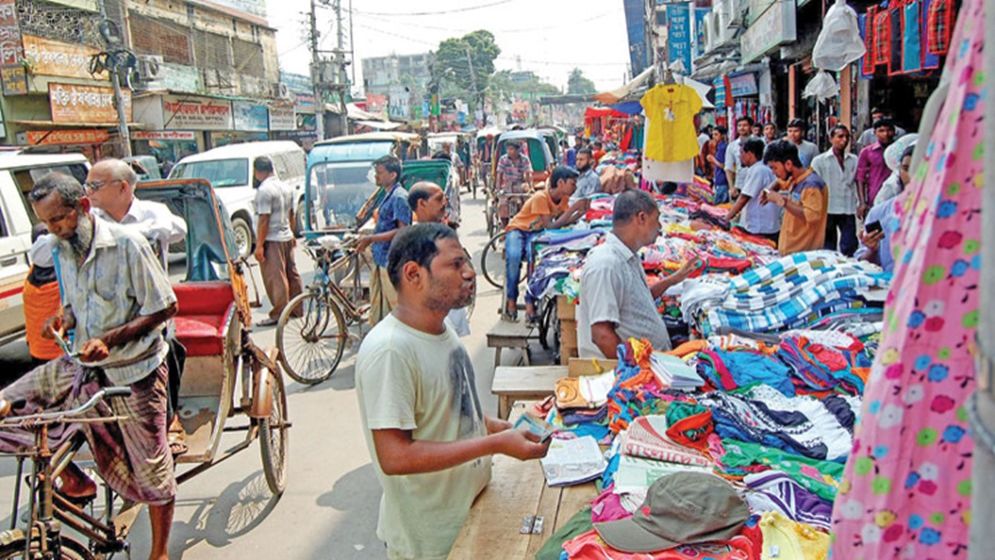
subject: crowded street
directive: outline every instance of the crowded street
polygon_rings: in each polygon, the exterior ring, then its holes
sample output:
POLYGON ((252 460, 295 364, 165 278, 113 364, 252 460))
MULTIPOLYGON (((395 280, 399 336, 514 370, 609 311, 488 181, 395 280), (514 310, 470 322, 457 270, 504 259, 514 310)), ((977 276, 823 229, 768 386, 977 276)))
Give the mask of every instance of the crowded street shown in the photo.
POLYGON ((220 559, 449 560, 990 560, 995 516, 995 170, 988 148, 995 142, 990 84, 995 72, 995 10, 988 0, 595 0, 528 2, 521 0, 0 0, 0 560, 220 559))

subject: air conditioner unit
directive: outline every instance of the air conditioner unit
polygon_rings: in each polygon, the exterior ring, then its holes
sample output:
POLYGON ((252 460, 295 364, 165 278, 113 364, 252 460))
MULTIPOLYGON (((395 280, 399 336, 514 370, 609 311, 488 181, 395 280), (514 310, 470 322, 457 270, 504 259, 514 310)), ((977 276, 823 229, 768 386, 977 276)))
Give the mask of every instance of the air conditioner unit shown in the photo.
POLYGON ((145 56, 140 56, 138 62, 138 72, 140 80, 147 81, 154 81, 160 76, 164 60, 162 56, 147 55, 145 56))
POLYGON ((745 24, 745 15, 748 5, 748 0, 726 0, 729 4, 729 8, 731 20, 731 24, 737 26, 741 26, 745 24))
POLYGON ((292 93, 291 93, 287 84, 283 83, 276 83, 278 84, 273 84, 272 95, 275 98, 288 100, 292 98, 292 93))

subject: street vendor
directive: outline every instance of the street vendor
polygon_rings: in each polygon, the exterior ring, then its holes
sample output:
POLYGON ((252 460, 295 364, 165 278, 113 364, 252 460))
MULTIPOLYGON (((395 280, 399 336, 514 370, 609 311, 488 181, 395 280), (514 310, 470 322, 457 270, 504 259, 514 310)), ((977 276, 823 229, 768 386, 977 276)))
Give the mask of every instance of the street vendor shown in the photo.
MULTIPOLYGON (((56 260, 63 292, 64 309, 45 323, 46 336, 64 336, 65 330, 74 329, 73 350, 79 358, 66 356, 38 367, 0 392, 0 413, 9 415, 13 403, 25 402, 28 408, 67 409, 81 405, 103 387, 129 386, 132 395, 107 401, 111 415, 126 419, 102 424, 83 423, 52 434, 52 449, 81 428, 84 432, 99 472, 108 486, 127 500, 148 504, 152 539, 150 559, 166 560, 176 489, 172 458, 167 442, 167 345, 164 339, 165 324, 177 311, 177 301, 167 277, 145 238, 129 229, 94 216, 83 187, 72 176, 53 172, 38 180, 28 197, 39 220, 58 238, 56 260)), ((60 494, 82 504, 95 498, 98 488, 78 467, 70 466, 61 474, 60 494)), ((35 444, 31 431, 7 430, 0 432, 0 450, 11 453, 35 444)))
MULTIPOLYGON (((538 192, 528 199, 519 212, 508 224, 505 242, 506 275, 505 286, 506 300, 501 319, 512 322, 517 321, 517 303, 522 262, 531 250, 531 240, 542 230, 560 228, 574 223, 582 217, 587 207, 587 200, 580 200, 570 205, 569 199, 575 191, 578 174, 575 170, 561 166, 555 168, 551 175, 548 188, 538 192)), ((533 299, 526 292, 526 323, 534 323, 538 320, 533 299)))
POLYGON ((652 196, 641 190, 631 190, 618 195, 614 203, 612 229, 606 236, 604 242, 589 253, 581 275, 580 302, 577 312, 579 355, 583 358, 616 358, 618 345, 631 337, 649 340, 655 350, 668 350, 672 347, 669 334, 655 302, 669 288, 687 278, 694 269, 694 263, 685 263, 677 272, 649 286, 638 251, 643 247, 653 244, 660 235, 660 210, 652 196))
POLYGON ((573 200, 588 199, 602 191, 602 187, 600 178, 594 167, 594 163, 593 152, 587 148, 583 148, 577 152, 576 159, 576 170, 578 174, 576 191, 572 197, 573 200))
POLYGON ((454 230, 440 224, 419 224, 403 229, 393 241, 389 254, 389 276, 398 293, 398 306, 364 338, 356 362, 356 384, 365 438, 383 492, 376 535, 387 544, 387 558, 409 560, 445 560, 477 496, 491 480, 491 455, 502 454, 524 460, 545 457, 549 443, 540 443, 537 435, 513 429, 509 422, 485 416, 477 393, 474 369, 468 352, 445 321, 448 311, 468 305, 475 288, 473 267, 454 230))

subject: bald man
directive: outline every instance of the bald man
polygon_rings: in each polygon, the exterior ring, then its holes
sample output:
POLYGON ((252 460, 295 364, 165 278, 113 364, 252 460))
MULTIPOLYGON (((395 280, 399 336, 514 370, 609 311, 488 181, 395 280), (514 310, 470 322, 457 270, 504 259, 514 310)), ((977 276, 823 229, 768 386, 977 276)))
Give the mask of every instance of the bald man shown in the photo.
POLYGON ((416 223, 446 223, 447 199, 444 190, 433 182, 421 181, 412 186, 408 194, 408 204, 412 211, 416 223))
POLYGON ((183 240, 188 229, 183 219, 175 215, 162 203, 137 199, 134 194, 139 177, 129 163, 116 159, 106 159, 98 162, 90 169, 85 186, 87 194, 93 204, 94 214, 109 221, 124 225, 134 225, 139 233, 146 237, 158 254, 164 270, 168 272, 167 263, 168 245, 183 240))

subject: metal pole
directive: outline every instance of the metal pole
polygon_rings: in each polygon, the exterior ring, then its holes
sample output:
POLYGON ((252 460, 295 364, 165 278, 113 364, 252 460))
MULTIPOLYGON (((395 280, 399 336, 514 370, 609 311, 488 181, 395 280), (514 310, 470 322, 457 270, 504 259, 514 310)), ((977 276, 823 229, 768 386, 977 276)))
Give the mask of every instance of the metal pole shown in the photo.
POLYGON ((353 11, 352 0, 349 0, 349 31, 350 53, 350 59, 353 63, 351 66, 351 83, 353 84, 357 83, 355 74, 356 70, 355 58, 354 41, 353 11))
MULTIPOLYGON (((984 431, 990 434, 995 431, 995 389, 992 382, 991 360, 995 355, 995 276, 995 193, 992 188, 995 184, 995 168, 990 157, 985 160, 982 195, 982 240, 982 261, 980 289, 980 302, 981 318, 978 330, 978 353, 977 390, 972 398, 976 399, 977 421, 979 425, 972 425, 972 434, 975 444, 973 455, 971 508, 972 512, 968 556, 972 560, 991 557, 991 535, 995 533, 995 467, 995 452, 990 445, 990 441, 974 432, 984 431)), ((986 13, 984 62, 985 74, 991 76, 995 69, 995 9, 986 4, 986 13)), ((995 103, 988 102, 986 112, 985 141, 988 151, 995 145, 995 103)))
POLYGON ((469 69, 471 80, 471 87, 473 88, 474 96, 482 105, 482 93, 478 89, 475 73, 473 66, 472 59, 469 46, 467 46, 465 51, 469 69))
POLYGON ((316 20, 316 0, 310 0, 309 23, 309 32, 310 48, 312 57, 311 72, 313 90, 313 94, 315 98, 315 105, 317 136, 318 141, 325 139, 324 116, 324 101, 322 93, 323 89, 321 81, 320 62, 320 58, 318 52, 318 36, 316 20))
MULTIPOLYGON (((124 157, 128 157, 132 156, 132 151, 130 141, 130 134, 124 104, 124 99, 118 73, 119 67, 116 59, 112 59, 114 62, 113 67, 109 69, 113 92, 113 98, 118 120, 118 128, 120 139, 122 146, 122 153, 124 157)), ((107 21, 108 19, 104 0, 98 0, 99 13, 102 20, 107 21)))
POLYGON ((348 120, 346 96, 348 92, 349 86, 345 70, 345 61, 344 42, 343 25, 342 4, 341 0, 336 0, 334 7, 336 15, 337 45, 336 59, 338 68, 337 71, 337 87, 339 88, 340 106, 340 114, 342 135, 349 135, 348 126, 348 120))

